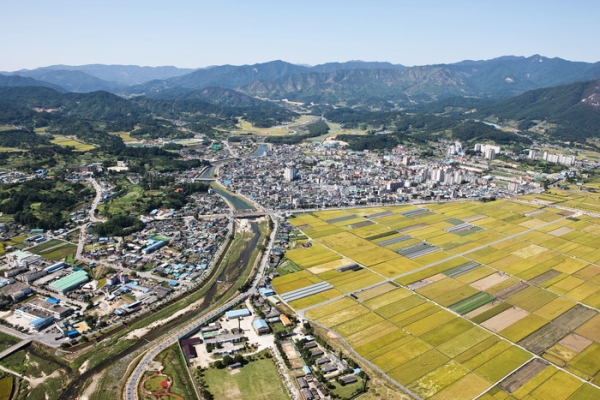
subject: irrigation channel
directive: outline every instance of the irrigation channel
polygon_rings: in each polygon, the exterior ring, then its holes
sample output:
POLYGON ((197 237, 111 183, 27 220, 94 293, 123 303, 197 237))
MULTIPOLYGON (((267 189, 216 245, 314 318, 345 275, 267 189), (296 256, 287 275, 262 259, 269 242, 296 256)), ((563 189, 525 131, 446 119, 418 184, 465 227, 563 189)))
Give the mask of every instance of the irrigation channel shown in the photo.
MULTIPOLYGON (((81 392, 86 381, 95 375, 102 372, 106 368, 112 366, 115 362, 139 349, 143 346, 159 338, 180 326, 190 321, 190 315, 184 314, 164 324, 154 328, 136 342, 119 353, 110 356, 78 377, 65 389, 60 398, 63 399, 78 399, 81 392)), ((244 268, 249 263, 252 252, 256 247, 261 237, 258 223, 252 221, 251 226, 251 230, 253 234, 244 244, 244 248, 241 252, 239 258, 233 262, 229 262, 217 277, 216 281, 234 284, 236 279, 244 268)), ((195 316, 201 314, 211 307, 213 302, 219 299, 217 295, 219 291, 220 284, 214 281, 211 286, 203 298, 204 301, 201 308, 194 311, 195 316)), ((210 282, 219 269, 222 262, 227 259, 227 253, 233 249, 229 248, 223 252, 219 261, 212 270, 206 282, 210 282)), ((155 308, 155 312, 163 308, 155 308)), ((202 290, 204 287, 200 287, 196 290, 202 290)), ((191 292, 184 295, 188 296, 192 294, 191 292)), ((242 204, 247 208, 247 203, 242 204)), ((92 351, 91 347, 88 351, 92 351)))

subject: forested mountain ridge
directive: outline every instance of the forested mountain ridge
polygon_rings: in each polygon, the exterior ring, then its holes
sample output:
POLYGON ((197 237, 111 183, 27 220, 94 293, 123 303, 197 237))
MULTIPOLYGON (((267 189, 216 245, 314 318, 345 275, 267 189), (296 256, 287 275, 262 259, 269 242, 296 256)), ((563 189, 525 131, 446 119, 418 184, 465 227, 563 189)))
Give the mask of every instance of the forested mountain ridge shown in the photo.
POLYGON ((479 99, 456 97, 417 106, 408 111, 419 114, 445 114, 457 116, 461 115, 482 119, 493 117, 498 118, 502 121, 514 120, 519 122, 520 129, 524 130, 536 125, 536 121, 544 121, 557 126, 547 132, 555 139, 583 141, 591 137, 600 137, 600 79, 590 81, 573 83, 549 88, 545 88, 528 91, 520 95, 505 99, 479 99))
MULTIPOLYGON (((24 74, 53 84, 36 83, 41 86, 62 87, 71 91, 86 92, 104 90, 124 96, 143 95, 156 98, 184 98, 188 93, 212 87, 217 87, 239 91, 251 97, 265 97, 274 100, 288 99, 306 102, 319 102, 380 107, 404 107, 456 96, 464 96, 482 98, 497 98, 514 96, 533 89, 548 87, 579 81, 600 78, 600 63, 573 62, 557 58, 548 58, 535 55, 530 57, 519 57, 509 56, 481 61, 466 60, 455 64, 443 64, 407 67, 384 62, 351 61, 343 63, 327 63, 311 67, 279 61, 237 66, 231 65, 216 66, 194 70, 178 69, 174 67, 151 67, 91 65, 78 67, 66 66, 51 66, 28 71, 17 71, 12 74, 24 74)), ((3 83, 0 78, 0 86, 14 86, 17 84, 3 83)))
POLYGON ((390 69, 370 69, 340 70, 327 73, 302 73, 271 80, 260 80, 252 82, 237 89, 247 94, 277 99, 286 98, 299 101, 344 102, 356 104, 375 98, 392 102, 396 105, 403 106, 457 96, 466 96, 482 98, 494 98, 514 96, 533 89, 574 82, 591 75, 595 78, 600 78, 600 64, 577 63, 559 59, 551 59, 535 55, 529 58, 519 57, 506 57, 485 61, 466 61, 456 64, 448 64, 390 69))

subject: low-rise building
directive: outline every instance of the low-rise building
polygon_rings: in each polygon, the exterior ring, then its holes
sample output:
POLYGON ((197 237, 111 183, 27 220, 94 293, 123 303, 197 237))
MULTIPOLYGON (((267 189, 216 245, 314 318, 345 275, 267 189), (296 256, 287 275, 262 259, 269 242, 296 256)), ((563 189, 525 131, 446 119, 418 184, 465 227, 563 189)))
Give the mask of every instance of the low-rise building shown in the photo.
POLYGON ((79 287, 90 280, 89 279, 87 272, 83 270, 79 270, 63 278, 51 283, 48 289, 64 294, 74 289, 79 287))
POLYGON ((0 287, 0 293, 12 298, 13 301, 19 301, 29 296, 34 293, 31 287, 23 283, 19 282, 14 282, 0 287))
POLYGON ((266 321, 260 318, 259 319, 255 319, 253 322, 253 327, 257 333, 257 334, 261 335, 270 333, 270 328, 266 322, 266 321))

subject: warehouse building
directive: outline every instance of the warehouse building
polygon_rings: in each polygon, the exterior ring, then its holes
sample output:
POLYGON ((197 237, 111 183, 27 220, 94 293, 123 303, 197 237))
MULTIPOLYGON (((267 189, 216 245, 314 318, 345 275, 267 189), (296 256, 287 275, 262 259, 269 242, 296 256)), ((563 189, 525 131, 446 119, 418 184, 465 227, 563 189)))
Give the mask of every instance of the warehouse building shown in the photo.
POLYGON ((227 320, 237 319, 239 318, 243 318, 251 315, 251 312, 246 308, 236 310, 228 311, 225 313, 227 320))
POLYGON ((63 278, 51 283, 48 289, 64 294, 74 289, 79 287, 90 280, 89 279, 87 272, 83 270, 79 270, 63 278))
POLYGON ((255 319, 253 322, 253 326, 256 331, 258 335, 266 334, 270 333, 270 329, 268 325, 265 320, 258 318, 260 319, 255 319))

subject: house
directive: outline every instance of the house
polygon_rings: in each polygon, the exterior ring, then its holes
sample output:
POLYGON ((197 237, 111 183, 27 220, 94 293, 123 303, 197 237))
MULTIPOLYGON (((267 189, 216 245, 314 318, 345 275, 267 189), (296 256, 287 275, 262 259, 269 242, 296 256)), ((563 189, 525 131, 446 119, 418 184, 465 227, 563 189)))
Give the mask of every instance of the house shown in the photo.
POLYGON ((297 380, 299 385, 301 389, 307 388, 309 387, 307 382, 306 381, 304 377, 298 377, 297 380))
POLYGON ((286 315, 282 314, 279 317, 283 325, 286 327, 292 326, 292 322, 290 320, 286 315))
POLYGON ((302 388, 302 393, 303 397, 307 400, 313 400, 314 398, 311 392, 308 388, 304 388, 303 390, 302 388))
POLYGON ((321 369, 324 374, 328 374, 337 371, 337 368, 334 366, 330 364, 323 366, 322 369, 321 369))
POLYGON ((325 357, 323 357, 318 359, 317 358, 316 363, 317 365, 321 365, 326 364, 330 362, 329 358, 325 357))
POLYGON ((355 375, 351 374, 345 376, 340 379, 343 385, 352 383, 357 382, 357 379, 355 375))
POLYGON ((312 357, 320 356, 324 354, 323 350, 319 349, 321 348, 318 348, 310 350, 310 353, 312 357))
POLYGON ((191 358, 195 358, 197 357, 197 353, 195 348, 194 345, 202 343, 201 339, 197 337, 193 338, 191 338, 183 340, 181 340, 181 344, 185 357, 189 359, 191 358))

